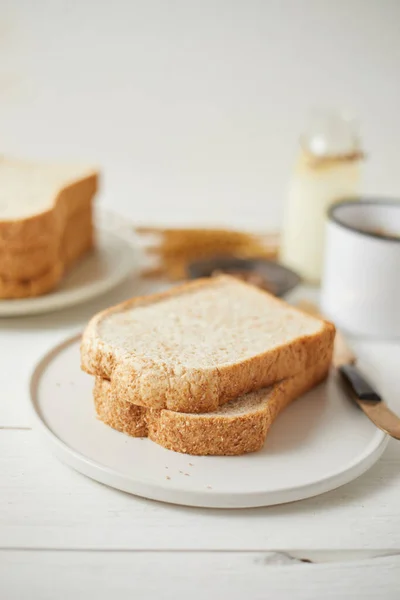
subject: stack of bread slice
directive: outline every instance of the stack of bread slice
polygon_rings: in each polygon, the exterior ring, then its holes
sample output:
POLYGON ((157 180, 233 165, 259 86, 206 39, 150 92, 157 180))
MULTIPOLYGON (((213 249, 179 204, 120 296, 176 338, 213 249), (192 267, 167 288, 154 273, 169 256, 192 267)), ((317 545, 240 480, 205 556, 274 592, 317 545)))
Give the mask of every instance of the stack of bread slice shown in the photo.
POLYGON ((331 363, 335 330, 333 325, 303 313, 263 291, 229 276, 221 276, 186 284, 157 295, 135 298, 100 313, 91 319, 83 335, 81 346, 81 361, 83 370, 94 376, 94 401, 98 417, 106 424, 129 435, 139 437, 145 436, 168 449, 195 455, 235 455, 258 450, 263 446, 269 428, 281 410, 290 402, 325 378, 331 363))
POLYGON ((0 158, 0 298, 20 298, 40 295, 49 291, 58 284, 66 270, 79 258, 93 246, 94 242, 92 209, 93 199, 97 189, 98 174, 94 169, 73 165, 50 165, 0 158))

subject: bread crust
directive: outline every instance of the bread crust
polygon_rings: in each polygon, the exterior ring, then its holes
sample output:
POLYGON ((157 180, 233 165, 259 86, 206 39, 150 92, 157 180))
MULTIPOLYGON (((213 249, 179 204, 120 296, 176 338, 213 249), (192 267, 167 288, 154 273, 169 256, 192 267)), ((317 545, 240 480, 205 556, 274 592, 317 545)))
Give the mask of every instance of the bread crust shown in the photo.
POLYGON ((57 262, 47 271, 41 275, 33 279, 21 280, 12 280, 4 278, 0 278, 0 298, 5 299, 14 299, 37 296, 47 293, 57 285, 63 276, 64 270, 62 263, 57 262))
MULTIPOLYGON (((158 444, 173 451, 193 455, 239 455, 259 450, 263 446, 270 427, 280 413, 288 404, 319 383, 327 376, 330 364, 330 357, 325 357, 320 362, 302 372, 260 392, 265 392, 269 401, 260 405, 259 409, 240 414, 188 414, 175 412, 167 409, 148 409, 134 405, 112 394, 110 381, 96 377, 93 395, 97 414, 104 423, 119 431, 134 437, 147 437, 158 444)), ((246 394, 242 398, 246 403, 246 394)))
POLYGON ((15 220, 0 220, 0 298, 5 299, 25 298, 44 294, 52 290, 58 285, 67 269, 79 258, 94 246, 93 214, 93 198, 98 186, 98 174, 89 170, 87 175, 73 179, 55 194, 53 206, 47 210, 27 218, 15 220))
POLYGON ((58 265, 62 268, 62 262, 66 267, 70 264, 84 252, 93 246, 93 231, 92 206, 90 201, 82 210, 73 214, 67 221, 63 235, 47 244, 22 250, 11 249, 0 249, 0 280, 12 280, 10 284, 20 285, 20 280, 33 280, 42 277, 58 265))
MULTIPOLYGON (((0 298, 7 299, 14 299, 39 296, 48 293, 58 285, 67 271, 87 252, 94 246, 94 234, 92 222, 92 212, 91 208, 75 215, 70 220, 61 239, 59 248, 51 254, 48 252, 49 262, 43 261, 42 266, 46 267, 44 271, 40 271, 31 277, 10 278, 0 274, 0 298)), ((33 251, 32 260, 35 255, 33 251)))
POLYGON ((65 228, 67 219, 84 208, 84 202, 90 203, 98 188, 98 172, 89 172, 87 176, 73 180, 62 188, 55 196, 53 206, 47 210, 26 218, 11 220, 0 220, 0 250, 25 250, 53 244, 56 245, 65 228))
POLYGON ((10 251, 11 250, 0 249, 0 278, 14 280, 29 279, 33 279, 43 274, 51 268, 56 261, 58 248, 51 245, 45 245, 26 250, 10 251))
MULTIPOLYGON (((203 279, 181 285, 164 292, 150 296, 134 298, 100 313, 91 320, 84 333, 81 345, 81 365, 84 372, 111 380, 111 395, 115 398, 123 398, 133 404, 156 409, 165 408, 177 412, 192 413, 211 412, 230 400, 248 392, 262 388, 309 368, 315 364, 331 357, 335 332, 334 326, 328 322, 321 321, 321 330, 316 334, 300 337, 292 342, 236 363, 210 369, 173 367, 164 363, 156 362, 119 351, 116 347, 99 338, 97 328, 100 322, 111 314, 132 308, 160 302, 175 295, 189 293, 207 286, 211 286, 224 279, 233 280, 228 275, 210 279, 203 279)), ((268 294, 270 301, 285 304, 284 302, 268 294)), ((234 279, 237 285, 251 287, 234 279)))

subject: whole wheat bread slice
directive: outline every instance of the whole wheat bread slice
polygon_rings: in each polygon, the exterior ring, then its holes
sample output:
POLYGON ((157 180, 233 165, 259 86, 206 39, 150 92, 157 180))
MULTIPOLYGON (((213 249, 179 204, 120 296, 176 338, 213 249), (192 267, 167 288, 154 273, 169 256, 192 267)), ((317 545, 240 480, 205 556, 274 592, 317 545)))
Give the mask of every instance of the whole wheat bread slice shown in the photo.
POLYGON ((69 267, 92 247, 94 242, 92 206, 93 198, 97 188, 97 174, 93 169, 74 165, 44 165, 22 161, 0 158, 0 298, 19 298, 43 294, 56 287, 69 267))
POLYGON ((8 261, 4 261, 0 267, 0 299, 13 299, 30 297, 42 295, 56 288, 66 272, 88 251, 94 246, 94 231, 92 225, 92 216, 91 211, 86 210, 68 220, 65 230, 56 247, 50 246, 47 251, 40 248, 34 248, 30 251, 12 254, 8 261), (26 256, 26 263, 22 260, 26 256), (35 258, 39 260, 35 263, 35 258), (1 271, 5 271, 5 275, 1 271))
POLYGON ((93 197, 97 189, 98 177, 96 170, 78 165, 59 165, 43 164, 0 157, 0 250, 22 250, 56 243, 64 231, 69 218, 85 209, 90 209, 93 197))
POLYGON ((270 387, 252 392, 230 401, 215 412, 199 414, 180 413, 164 409, 147 409, 130 403, 111 394, 111 383, 107 380, 96 377, 94 392, 94 399, 96 411, 100 420, 115 429, 134 437, 146 437, 164 447, 177 452, 195 455, 238 455, 259 450, 263 446, 269 429, 280 412, 292 401, 322 381, 328 373, 330 362, 327 358, 303 372, 270 387))
MULTIPOLYGON (((69 221, 59 246, 50 255, 50 260, 44 271, 38 268, 34 275, 29 277, 24 277, 12 278, 5 276, 0 273, 0 298, 6 299, 11 299, 31 297, 42 295, 54 289, 61 281, 65 272, 71 268, 76 262, 80 258, 89 250, 93 247, 94 233, 92 228, 88 226, 88 215, 77 215, 69 221)), ((32 262, 26 262, 25 267, 27 269, 30 264, 33 272, 33 266, 32 262)), ((32 252, 32 260, 33 262, 36 253, 32 252)), ((12 265, 16 266, 15 261, 12 265)))
POLYGON ((20 249, 10 248, 4 249, 0 247, 0 281, 7 280, 12 284, 19 285, 30 280, 36 280, 54 268, 59 262, 61 270, 72 265, 76 259, 93 246, 93 226, 92 207, 90 206, 71 216, 67 221, 63 234, 43 245, 20 249))
POLYGON ((90 322, 83 335, 81 346, 81 365, 86 372, 110 380, 110 394, 133 404, 153 408, 166 408, 178 412, 195 413, 216 411, 220 405, 245 393, 265 387, 302 371, 325 359, 330 360, 335 332, 333 325, 305 314, 261 290, 229 276, 222 276, 186 284, 157 295, 135 298, 98 314, 90 322))

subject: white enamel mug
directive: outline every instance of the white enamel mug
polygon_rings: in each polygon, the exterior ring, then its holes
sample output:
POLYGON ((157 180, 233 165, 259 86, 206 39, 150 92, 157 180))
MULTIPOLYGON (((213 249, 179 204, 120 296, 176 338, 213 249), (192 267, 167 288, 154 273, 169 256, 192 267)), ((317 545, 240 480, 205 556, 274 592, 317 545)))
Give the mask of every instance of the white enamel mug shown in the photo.
POLYGON ((321 290, 321 306, 323 313, 339 327, 355 335, 385 338, 400 338, 400 202, 361 199, 340 202, 330 207, 326 229, 325 256, 321 290))

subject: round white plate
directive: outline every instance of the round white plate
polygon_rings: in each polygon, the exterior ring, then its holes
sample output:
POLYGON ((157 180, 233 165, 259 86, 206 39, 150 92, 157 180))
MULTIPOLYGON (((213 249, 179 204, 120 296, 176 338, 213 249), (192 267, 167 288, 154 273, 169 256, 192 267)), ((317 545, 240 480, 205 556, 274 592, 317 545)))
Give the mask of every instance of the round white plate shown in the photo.
POLYGON ((0 300, 0 317, 7 317, 29 315, 49 312, 65 308, 91 299, 110 290, 126 279, 128 275, 132 273, 138 264, 138 252, 131 241, 117 231, 102 229, 96 229, 96 248, 82 259, 63 279, 60 285, 53 292, 37 297, 11 300, 0 300))
POLYGON ((387 439, 343 393, 334 375, 327 381, 288 407, 272 426, 262 451, 237 457, 202 457, 190 456, 169 451, 146 439, 131 438, 108 427, 96 418, 92 397, 93 378, 80 370, 79 339, 75 337, 55 348, 41 360, 31 379, 31 402, 36 420, 55 453, 61 460, 87 476, 112 487, 147 498, 191 506, 230 508, 252 507, 284 503, 317 495, 347 483, 362 474, 376 462, 386 447, 387 439))

